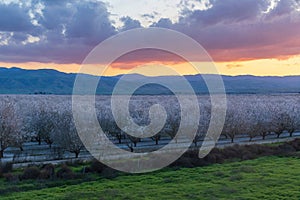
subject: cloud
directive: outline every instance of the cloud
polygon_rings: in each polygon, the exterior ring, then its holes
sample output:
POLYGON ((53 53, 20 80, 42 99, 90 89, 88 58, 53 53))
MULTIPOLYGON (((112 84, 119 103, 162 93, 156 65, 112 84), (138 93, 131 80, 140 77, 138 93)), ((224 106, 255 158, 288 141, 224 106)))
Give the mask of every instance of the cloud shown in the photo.
POLYGON ((144 14, 140 15, 144 18, 148 18, 153 19, 155 18, 155 13, 153 14, 144 14))
POLYGON ((185 60, 181 57, 170 52, 154 49, 141 49, 143 50, 139 50, 133 51, 124 55, 123 55, 116 60, 112 63, 111 67, 121 69, 129 69, 142 65, 146 63, 154 63, 158 64, 171 65, 181 63, 186 63, 186 60, 185 60))
POLYGON ((207 10, 196 10, 189 13, 186 10, 186 17, 181 18, 180 22, 184 24, 192 23, 196 22, 198 26, 202 26, 213 25, 219 23, 230 23, 235 22, 250 21, 258 18, 262 15, 261 11, 266 9, 267 5, 266 1, 258 0, 238 0, 240 1, 234 0, 211 0, 212 7, 207 10))
POLYGON ((7 4, 9 5, 4 4, 0 4, 0 31, 10 32, 14 32, 27 31, 33 29, 33 25, 30 21, 29 15, 27 14, 28 10, 24 9, 23 9, 17 4, 7 4))
POLYGON ((152 24, 151 27, 155 27, 168 28, 172 28, 173 25, 171 20, 167 18, 163 18, 161 19, 157 22, 152 24))
POLYGON ((109 14, 104 3, 91 1, 76 1, 58 0, 60 1, 33 0, 28 5, 18 4, 12 4, 4 5, 0 4, 1 7, 9 7, 10 12, 15 11, 22 14, 13 14, 19 17, 12 17, 19 20, 20 25, 15 23, 11 25, 9 18, 0 19, 0 32, 13 31, 13 36, 9 38, 8 45, 0 45, 0 60, 4 62, 31 62, 29 61, 42 62, 71 63, 81 63, 90 50, 100 42, 113 35, 116 34, 116 30, 109 19, 109 14), (36 6, 38 4, 43 5, 42 13, 38 13, 36 6), (35 19, 37 25, 32 24, 35 19), (30 10, 32 13, 31 18, 29 14, 30 10), (1 20, 3 21, 1 25, 1 20))
MULTIPOLYGON (((212 8, 205 10, 198 10, 187 12, 180 19, 178 23, 168 24, 169 28, 185 33, 203 45, 211 55, 215 61, 225 61, 248 60, 266 58, 276 58, 300 54, 300 42, 299 38, 300 32, 300 7, 296 0, 292 0, 280 1, 274 8, 267 13, 269 1, 255 0, 243 0, 239 1, 231 0, 211 0, 212 8)), ((164 23, 158 23, 153 26, 164 27, 164 23)))
POLYGON ((123 17, 120 19, 123 24, 124 24, 122 28, 121 27, 121 31, 124 31, 136 28, 140 28, 142 27, 140 22, 137 20, 135 20, 127 16, 128 17, 123 17))
MULTIPOLYGON (((111 20, 111 13, 108 12, 106 4, 100 1, 90 0, 81 1, 59 0, 32 0, 25 3, 18 1, 10 3, 0 3, 0 61, 5 62, 30 62, 81 63, 87 54, 101 41, 120 32, 135 28, 141 27, 141 19, 134 19, 127 16, 119 18, 124 25, 117 29, 111 20)), ((247 60, 265 58, 284 58, 300 53, 300 8, 298 0, 282 0, 276 3, 272 0, 211 0, 198 7, 183 0, 181 6, 186 6, 182 10, 181 14, 176 23, 172 18, 163 17, 150 26, 168 28, 185 33, 203 45, 215 61, 228 61, 247 60), (275 6, 270 6, 272 1, 275 6)), ((146 55, 150 51, 144 51, 137 56, 129 56, 120 63, 160 60, 168 62, 175 57, 152 52, 151 56, 146 55)), ((142 18, 154 18, 155 10, 148 14, 143 14, 142 18)), ((195 62, 199 58, 195 55, 195 62)))
POLYGON ((276 7, 275 7, 270 11, 269 16, 270 17, 277 17, 290 14, 291 11, 292 13, 295 9, 299 9, 300 7, 300 2, 296 0, 282 0, 278 2, 277 3, 276 7))

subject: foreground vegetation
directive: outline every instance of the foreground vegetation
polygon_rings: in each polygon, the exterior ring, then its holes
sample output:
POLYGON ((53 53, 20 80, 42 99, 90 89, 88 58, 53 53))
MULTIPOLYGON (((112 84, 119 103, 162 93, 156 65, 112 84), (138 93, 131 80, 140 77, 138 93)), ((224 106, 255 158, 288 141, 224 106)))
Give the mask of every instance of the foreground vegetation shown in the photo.
MULTIPOLYGON (((299 158, 291 157, 278 157, 270 156, 246 161, 221 164, 215 164, 210 166, 193 168, 182 168, 177 170, 171 169, 166 169, 161 171, 148 174, 136 175, 123 175, 112 179, 108 179, 99 177, 97 180, 87 181, 73 185, 67 182, 62 186, 53 186, 50 188, 41 189, 35 188, 22 192, 12 191, 11 193, 0 196, 2 200, 7 199, 107 199, 223 199, 300 199, 300 193, 299 188, 300 182, 300 162, 299 158)), ((27 187, 32 186, 37 183, 25 182, 22 186, 27 187)), ((1 180, 1 187, 6 187, 4 180, 1 180)))
POLYGON ((300 199, 300 194, 298 186, 300 185, 300 140, 297 139, 293 141, 269 145, 251 145, 227 147, 223 149, 214 149, 209 155, 202 159, 197 158, 197 151, 192 150, 186 153, 168 168, 153 173, 136 175, 121 173, 111 169, 96 161, 89 163, 68 163, 63 165, 55 166, 50 164, 42 166, 29 166, 23 169, 11 170, 10 165, 0 166, 0 195, 1 199, 300 199))

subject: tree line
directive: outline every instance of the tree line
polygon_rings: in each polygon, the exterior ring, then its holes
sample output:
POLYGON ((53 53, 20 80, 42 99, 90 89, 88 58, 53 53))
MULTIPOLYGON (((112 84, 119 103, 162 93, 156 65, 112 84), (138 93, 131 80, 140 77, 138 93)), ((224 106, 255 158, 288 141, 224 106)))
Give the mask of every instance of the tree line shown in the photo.
MULTIPOLYGON (((72 152, 77 159, 81 151, 85 149, 84 146, 77 133, 70 106, 60 106, 59 109, 53 109, 49 105, 49 101, 40 102, 28 108, 26 114, 22 113, 18 103, 10 98, 4 98, 0 103, 0 158, 2 158, 5 150, 9 147, 19 147, 22 152, 22 145, 26 142, 33 141, 39 144, 44 143, 48 144, 50 149, 54 145, 65 151, 72 152)), ((228 98, 227 109, 227 113, 222 133, 227 138, 234 142, 236 135, 247 135, 250 141, 255 137, 260 136, 264 140, 267 135, 274 134, 277 138, 286 131, 292 136, 296 130, 300 130, 299 113, 299 97, 285 101, 275 98, 267 100, 263 98, 250 101, 244 95, 243 97, 228 98)), ((148 111, 150 106, 159 102, 166 108, 167 114, 167 119, 163 129, 151 138, 154 144, 158 145, 162 137, 168 137, 175 140, 180 123, 180 106, 176 100, 172 99, 163 99, 152 97, 154 98, 144 98, 133 101, 130 107, 131 116, 138 125, 147 125, 149 121, 148 111)), ((133 137, 123 131, 117 126, 107 103, 102 103, 97 110, 98 120, 103 130, 111 140, 118 144, 126 144, 129 150, 133 152, 142 139, 133 137)), ((193 141, 195 146, 205 137, 208 128, 210 124, 211 110, 210 102, 207 98, 203 103, 199 101, 201 116, 197 133, 193 141)), ((27 110, 23 106, 22 110, 27 110)))

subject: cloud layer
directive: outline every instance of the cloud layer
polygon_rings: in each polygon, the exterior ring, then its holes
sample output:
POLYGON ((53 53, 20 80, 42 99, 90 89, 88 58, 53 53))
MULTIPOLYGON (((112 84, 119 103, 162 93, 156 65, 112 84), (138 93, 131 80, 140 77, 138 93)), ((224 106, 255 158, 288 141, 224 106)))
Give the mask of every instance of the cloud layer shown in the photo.
MULTIPOLYGON (((101 41, 120 32, 135 28, 143 27, 138 19, 133 19, 127 16, 120 16, 123 27, 114 27, 110 14, 105 3, 93 0, 79 1, 57 0, 33 0, 23 4, 19 1, 7 3, 0 3, 0 62, 43 62, 66 63, 81 63, 87 54, 101 41)), ((211 0, 207 9, 201 10, 193 9, 190 5, 182 8, 180 17, 175 24, 168 18, 162 18, 150 26, 168 28, 182 32, 190 36, 204 46, 211 55, 215 61, 228 61, 247 60, 265 58, 284 58, 299 54, 300 50, 300 5, 299 0, 211 0)), ((156 54, 157 59, 169 60, 174 57, 160 56, 156 54)), ((137 61, 146 57, 142 55, 136 57, 137 61)), ((149 13, 150 18, 154 13, 149 13)))

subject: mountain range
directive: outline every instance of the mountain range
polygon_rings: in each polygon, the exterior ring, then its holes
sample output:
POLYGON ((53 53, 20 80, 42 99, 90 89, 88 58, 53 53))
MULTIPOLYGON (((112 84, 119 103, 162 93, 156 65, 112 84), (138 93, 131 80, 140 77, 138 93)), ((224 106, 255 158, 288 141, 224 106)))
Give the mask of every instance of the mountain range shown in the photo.
MULTIPOLYGON (((73 73, 65 73, 50 69, 27 70, 14 67, 12 68, 0 68, 0 94, 46 94, 67 95, 72 94, 74 84, 77 74, 73 73)), ((300 93, 300 76, 286 76, 282 77, 272 76, 268 76, 260 77, 247 75, 237 76, 226 76, 222 75, 222 77, 227 94, 255 94, 278 93, 300 93)), ((156 82, 162 82, 170 84, 178 88, 179 91, 183 93, 185 89, 180 82, 181 77, 175 76, 166 76, 150 77, 137 74, 130 74, 125 80, 129 88, 133 83, 156 82)), ((117 83, 123 75, 117 75, 119 76, 101 77, 98 86, 96 94, 101 95, 110 95, 117 83)), ((150 94, 148 95, 167 94, 173 94, 170 90, 158 84, 146 84, 135 91, 135 94, 139 95, 150 94)), ((204 80, 201 75, 187 75, 185 77, 197 94, 206 94, 209 93, 204 80)), ((215 79, 218 75, 205 75, 206 79, 215 79)), ((89 79, 100 78, 90 75, 82 75, 89 79)), ((126 95, 126 86, 123 92, 126 95)))

